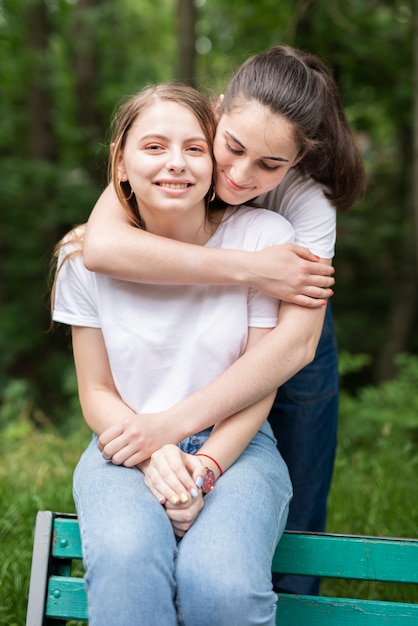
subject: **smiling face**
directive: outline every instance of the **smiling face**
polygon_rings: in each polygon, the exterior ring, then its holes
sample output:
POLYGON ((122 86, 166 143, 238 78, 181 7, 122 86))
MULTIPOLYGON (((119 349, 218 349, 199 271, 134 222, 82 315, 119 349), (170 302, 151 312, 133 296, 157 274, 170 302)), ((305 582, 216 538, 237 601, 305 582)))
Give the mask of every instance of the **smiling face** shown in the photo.
POLYGON ((276 114, 272 114, 268 108, 256 102, 246 102, 221 115, 215 136, 214 151, 216 162, 216 195, 227 203, 236 205, 246 202, 276 187, 283 179, 288 170, 298 162, 298 147, 295 141, 293 126, 284 118, 276 114))
POLYGON ((128 181, 136 197, 141 217, 148 231, 185 240, 189 239, 188 233, 195 233, 205 222, 205 197, 211 185, 213 168, 211 152, 205 134, 195 116, 185 105, 170 101, 159 100, 154 102, 139 114, 129 130, 118 163, 118 175, 120 181, 128 181))

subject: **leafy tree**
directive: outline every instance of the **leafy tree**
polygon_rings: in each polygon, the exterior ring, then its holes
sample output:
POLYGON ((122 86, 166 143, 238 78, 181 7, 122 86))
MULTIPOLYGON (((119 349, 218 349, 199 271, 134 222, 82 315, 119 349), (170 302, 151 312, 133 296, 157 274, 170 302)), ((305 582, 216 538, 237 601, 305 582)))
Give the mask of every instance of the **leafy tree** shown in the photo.
POLYGON ((181 78, 212 94, 221 93, 234 69, 249 55, 281 42, 312 50, 330 64, 341 90, 346 110, 361 145, 371 181, 366 198, 347 214, 338 216, 337 287, 333 305, 341 348, 371 355, 372 365, 353 376, 353 385, 393 375, 395 353, 418 350, 416 299, 416 239, 414 235, 413 152, 413 19, 416 4, 409 0, 261 0, 256 3, 243 3, 239 0, 158 0, 128 0, 4 0, 0 5, 0 155, 2 166, 0 252, 0 389, 9 387, 9 378, 27 379, 42 406, 58 405, 71 361, 68 350, 69 336, 60 331, 49 335, 48 266, 52 246, 69 227, 86 219, 106 179, 106 134, 111 111, 120 98, 147 83, 181 78))

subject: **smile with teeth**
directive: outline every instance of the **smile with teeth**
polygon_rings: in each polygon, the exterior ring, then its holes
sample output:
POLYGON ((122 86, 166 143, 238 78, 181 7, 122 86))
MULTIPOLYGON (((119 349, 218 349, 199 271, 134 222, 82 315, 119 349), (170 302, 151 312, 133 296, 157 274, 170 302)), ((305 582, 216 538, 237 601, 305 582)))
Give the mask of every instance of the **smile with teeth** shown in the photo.
POLYGON ((158 182, 157 185, 164 188, 171 189, 184 189, 190 186, 190 183, 172 183, 158 182))

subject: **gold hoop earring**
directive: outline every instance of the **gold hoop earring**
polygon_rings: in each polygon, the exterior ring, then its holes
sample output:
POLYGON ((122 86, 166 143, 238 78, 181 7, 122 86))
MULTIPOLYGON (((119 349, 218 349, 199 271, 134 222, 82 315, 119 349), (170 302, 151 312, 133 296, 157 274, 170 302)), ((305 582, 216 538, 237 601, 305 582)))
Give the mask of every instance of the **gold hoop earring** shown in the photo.
POLYGON ((211 184, 212 190, 212 194, 209 200, 209 196, 210 190, 209 188, 208 197, 208 204, 212 202, 213 202, 214 198, 215 200, 216 195, 215 188, 213 184, 211 184))

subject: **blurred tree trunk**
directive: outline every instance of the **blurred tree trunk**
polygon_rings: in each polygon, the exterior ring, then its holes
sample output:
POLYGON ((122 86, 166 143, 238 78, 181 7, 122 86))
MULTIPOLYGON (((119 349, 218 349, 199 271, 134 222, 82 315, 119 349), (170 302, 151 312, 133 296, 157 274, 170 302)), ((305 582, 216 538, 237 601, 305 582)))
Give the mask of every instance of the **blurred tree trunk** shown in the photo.
POLYGON ((100 5, 100 0, 80 0, 75 4, 74 11, 74 24, 73 28, 74 40, 74 60, 75 82, 78 105, 78 117, 81 125, 89 128, 95 125, 96 115, 94 104, 94 98, 96 83, 98 61, 97 56, 98 49, 96 36, 97 28, 92 17, 92 11, 100 5))
POLYGON ((407 214, 404 221, 410 226, 405 228, 402 245, 404 262, 398 274, 400 278, 398 290, 393 301, 387 339, 383 347, 377 367, 376 376, 377 382, 393 378, 396 374, 396 369, 394 361, 396 354, 407 351, 414 331, 417 312, 418 258, 418 0, 414 2, 414 59, 413 68, 414 98, 413 123, 413 141, 411 145, 410 128, 401 128, 401 149, 400 153, 404 155, 404 166, 403 170, 406 174, 404 184, 400 186, 400 195, 403 189, 409 190, 405 204, 407 208, 407 214))
POLYGON ((56 146, 53 135, 51 117, 50 73, 48 66, 48 49, 51 29, 45 2, 41 0, 37 0, 29 5, 26 15, 26 29, 28 45, 28 74, 29 78, 28 91, 28 151, 31 158, 48 161, 53 161, 56 156, 56 146))
POLYGON ((194 0, 177 0, 177 23, 178 55, 177 80, 184 82, 192 86, 195 86, 195 59, 196 55, 195 46, 195 40, 196 18, 197 12, 194 0))
POLYGON ((103 55, 103 51, 99 44, 99 10, 103 8, 104 0, 78 0, 74 7, 73 32, 73 59, 75 90, 77 109, 77 121, 79 128, 83 130, 85 151, 83 156, 86 168, 94 174, 100 186, 103 182, 103 174, 101 170, 95 171, 92 165, 95 161, 95 155, 97 151, 97 146, 102 142, 109 120, 103 120, 97 101, 100 84, 99 55, 103 55))

